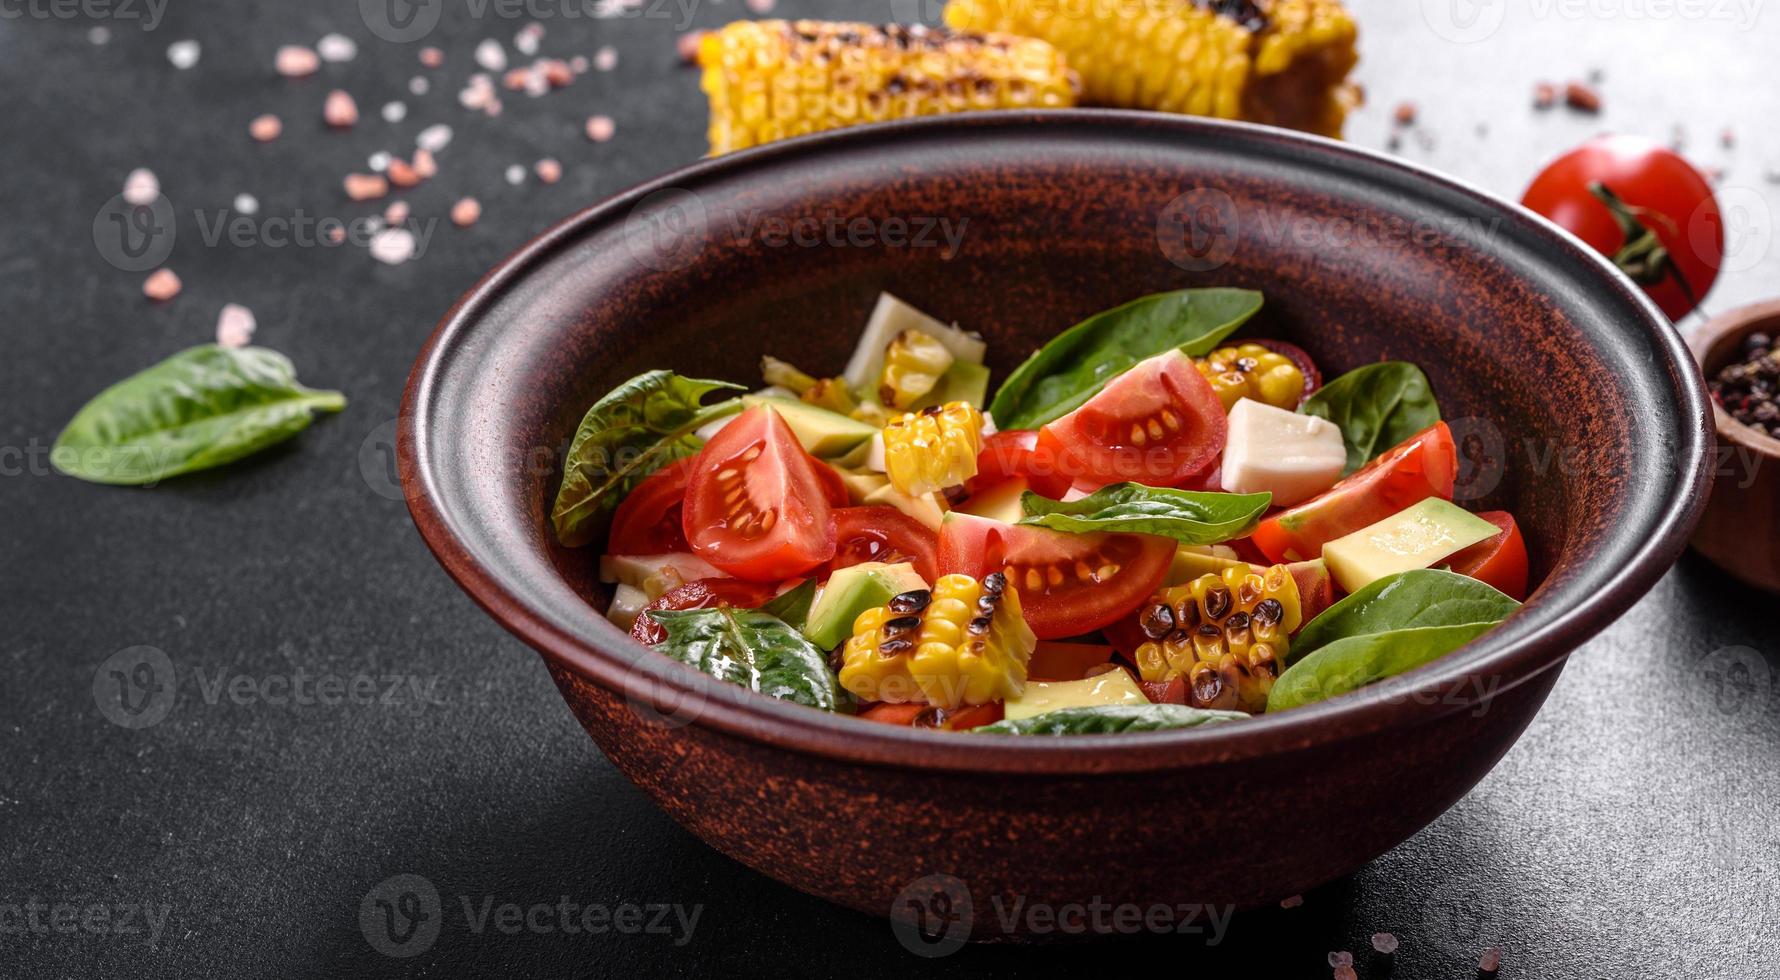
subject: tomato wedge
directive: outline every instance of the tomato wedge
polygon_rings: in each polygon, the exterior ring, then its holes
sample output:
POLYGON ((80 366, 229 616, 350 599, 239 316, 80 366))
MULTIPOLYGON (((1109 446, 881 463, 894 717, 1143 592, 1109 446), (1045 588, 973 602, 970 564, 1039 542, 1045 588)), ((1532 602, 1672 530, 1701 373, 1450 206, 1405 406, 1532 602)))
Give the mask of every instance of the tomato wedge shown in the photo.
POLYGON ((1316 497, 1261 521, 1250 538, 1270 562, 1289 562, 1318 558, 1325 543, 1368 526, 1433 495, 1451 500, 1457 464, 1456 448, 1448 426, 1442 421, 1412 436, 1316 497))
POLYGON ((1088 633, 1114 622, 1136 608, 1163 581, 1177 545, 1172 539, 1140 534, 1073 534, 952 513, 948 515, 939 536, 939 574, 963 573, 976 577, 1003 570, 1018 592, 1024 618, 1039 639, 1055 639, 1088 633))
POLYGON ((937 575, 937 536, 929 527, 893 507, 880 505, 836 509, 833 513, 836 536, 835 554, 828 566, 828 572, 867 562, 911 563, 922 578, 931 583, 937 575))
POLYGON ((768 585, 746 582, 736 579, 717 578, 697 580, 668 591, 644 607, 633 624, 630 635, 641 643, 652 646, 666 638, 665 629, 646 614, 648 610, 675 610, 712 608, 723 605, 739 608, 757 608, 769 602, 775 595, 775 588, 768 585))
POLYGON ((683 529, 691 550, 714 566, 742 579, 771 582, 793 577, 829 560, 835 552, 835 534, 828 488, 819 468, 824 465, 807 454, 783 419, 767 406, 756 406, 723 427, 699 453, 683 507, 683 529))
POLYGON ((1497 536, 1474 545, 1451 556, 1446 564, 1452 571, 1480 580, 1519 601, 1525 601, 1529 582, 1527 549, 1524 538, 1512 515, 1504 511, 1489 511, 1476 514, 1502 529, 1497 536))
POLYGON ((1029 488, 1044 496, 1059 500, 1070 488, 1071 481, 1062 473, 1057 454, 1048 448, 1041 452, 1039 448, 1039 432, 1035 430, 1008 430, 994 433, 985 439, 977 460, 977 473, 964 485, 970 494, 1018 478, 1025 479, 1029 488))
POLYGON ((607 551, 614 555, 649 555, 690 551, 682 527, 682 507, 687 487, 697 459, 696 455, 677 461, 650 474, 627 495, 615 511, 607 551))
POLYGON ((1000 701, 990 704, 962 707, 950 710, 935 707, 922 703, 878 703, 862 710, 858 716, 865 720, 895 725, 961 731, 1000 721, 1005 713, 1000 701))
POLYGON ((1075 486, 1089 490, 1128 480, 1158 487, 1171 487, 1204 470, 1223 448, 1227 434, 1226 414, 1215 392, 1186 355, 1176 350, 1147 359, 1125 372, 1076 410, 1042 427, 1037 452, 1054 452, 1075 486))
POLYGON ((1108 663, 1114 654, 1113 648, 1103 644, 1061 642, 1046 640, 1039 643, 1030 658, 1027 669, 1029 678, 1038 680, 1069 681, 1082 679, 1092 669, 1108 663))
POLYGON ((812 457, 812 461, 821 484, 825 498, 835 508, 847 507, 851 502, 851 497, 840 471, 830 464, 812 457))

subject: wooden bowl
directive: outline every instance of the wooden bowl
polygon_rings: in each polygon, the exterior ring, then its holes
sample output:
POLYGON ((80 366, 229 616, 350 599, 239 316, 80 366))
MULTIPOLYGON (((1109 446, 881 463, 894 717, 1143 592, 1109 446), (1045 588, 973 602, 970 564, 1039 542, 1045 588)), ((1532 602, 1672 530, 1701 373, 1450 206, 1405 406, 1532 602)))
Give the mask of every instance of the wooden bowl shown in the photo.
POLYGON ((1520 208, 1409 164, 1350 146, 1261 127, 1144 113, 1071 111, 950 116, 838 131, 701 162, 576 213, 509 258, 458 302, 422 351, 408 384, 400 434, 400 470, 418 528, 445 568, 481 606, 542 654, 570 707, 613 763, 683 825, 724 853, 799 889, 869 912, 979 938, 1029 938, 1035 919, 1005 923, 991 909, 1083 902, 1260 905, 1344 875, 1421 829, 1472 787, 1511 746, 1545 698, 1566 656, 1629 608, 1677 559, 1707 498, 1711 433, 1705 388, 1680 338, 1638 289, 1578 240, 1520 208), (893 727, 810 710, 729 687, 635 644, 602 617, 594 554, 559 547, 546 527, 560 456, 584 409, 615 383, 651 367, 749 382, 768 351, 819 372, 838 372, 880 289, 984 333, 998 374, 1080 317, 1159 289, 1220 284, 1264 289, 1267 305, 1246 333, 1296 342, 1332 373, 1391 356, 1422 364, 1467 447, 1460 488, 1475 507, 1512 509, 1527 534, 1537 589, 1519 613, 1466 649, 1362 692, 1279 715, 1193 731, 1069 738, 1000 738, 893 727))
MULTIPOLYGON (((1735 578, 1768 591, 1780 593, 1780 441, 1739 422, 1713 400, 1712 407, 1717 437, 1716 478, 1707 509, 1692 538, 1693 547, 1735 578)), ((1769 301, 1735 309, 1715 316, 1695 331, 1687 341, 1707 378, 1739 357, 1745 337, 1758 331, 1780 336, 1780 301, 1769 301)))

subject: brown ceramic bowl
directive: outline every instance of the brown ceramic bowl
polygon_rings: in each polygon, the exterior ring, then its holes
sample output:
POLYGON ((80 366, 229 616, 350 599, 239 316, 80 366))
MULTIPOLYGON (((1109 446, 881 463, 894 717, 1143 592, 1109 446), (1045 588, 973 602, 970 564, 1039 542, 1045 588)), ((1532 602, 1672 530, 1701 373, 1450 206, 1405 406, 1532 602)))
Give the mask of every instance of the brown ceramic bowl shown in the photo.
POLYGON ((1547 695, 1567 654, 1627 610, 1676 560, 1707 498, 1711 430, 1705 388, 1681 340, 1637 289, 1571 236, 1515 206, 1382 154, 1267 128, 1140 113, 1058 112, 945 117, 835 132, 698 163, 577 213, 510 257, 458 302, 426 346, 407 385, 399 459, 417 526, 446 569, 496 619, 542 653, 569 706, 612 761, 680 823, 724 853, 797 888, 864 911, 909 919, 948 895, 953 930, 1004 939, 988 901, 1264 904, 1346 874, 1413 834, 1466 793, 1512 745, 1547 695), (1157 290, 1215 283, 1264 289, 1267 305, 1246 333, 1295 341, 1331 373, 1389 356, 1422 364, 1469 448, 1461 487, 1474 507, 1512 509, 1526 530, 1538 589, 1519 613, 1467 649, 1363 692, 1276 716, 1193 731, 1072 738, 1002 738, 895 728, 781 703, 720 684, 635 644, 601 617, 594 551, 558 548, 546 526, 558 459, 585 408, 615 383, 651 367, 749 382, 767 351, 817 371, 838 371, 880 289, 985 333, 997 373, 1082 316, 1157 290), (964 234, 955 253, 943 245, 941 219, 964 234))
MULTIPOLYGON (((1693 546, 1734 577, 1765 590, 1780 593, 1780 440, 1744 425, 1715 403, 1712 407, 1717 435, 1717 476, 1707 510, 1693 537, 1693 546)), ((1780 301, 1769 301, 1735 309, 1714 317, 1689 336, 1689 345, 1709 377, 1740 356, 1745 338, 1754 333, 1780 334, 1780 301)))

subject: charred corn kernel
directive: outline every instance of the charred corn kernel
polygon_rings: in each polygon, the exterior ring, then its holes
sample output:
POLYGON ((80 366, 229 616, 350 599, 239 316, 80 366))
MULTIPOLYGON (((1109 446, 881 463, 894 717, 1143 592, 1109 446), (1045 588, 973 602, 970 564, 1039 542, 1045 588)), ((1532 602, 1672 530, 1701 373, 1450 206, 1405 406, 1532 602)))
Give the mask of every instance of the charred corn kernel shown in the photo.
POLYGON ((956 359, 945 345, 929 334, 915 330, 903 330, 886 347, 878 400, 889 408, 906 409, 933 390, 942 375, 956 359))
POLYGON ((1146 639, 1137 649, 1134 658, 1144 681, 1166 681, 1182 675, 1187 681, 1189 702, 1199 707, 1264 711, 1267 697, 1284 664, 1290 636, 1303 622, 1297 583, 1284 564, 1259 571, 1245 564, 1206 574, 1184 585, 1165 589, 1152 596, 1138 611, 1138 624, 1146 639))
POLYGON ((1358 89, 1345 80, 1356 61, 1356 24, 1339 0, 949 0, 943 14, 946 24, 957 29, 1006 32, 1044 39, 1058 47, 1082 76, 1084 99, 1087 103, 1242 119, 1339 137, 1347 113, 1358 101, 1358 89))
POLYGON ((1295 409, 1302 397, 1305 380, 1302 370, 1290 359, 1257 343, 1216 349, 1205 358, 1195 359, 1196 367, 1209 381, 1227 411, 1245 397, 1287 410, 1295 409))
POLYGON ((860 407, 843 378, 829 378, 819 379, 807 374, 785 361, 769 356, 763 356, 761 362, 762 377, 766 382, 795 392, 803 402, 846 415, 852 414, 860 407))
POLYGON ((978 452, 981 448, 982 413, 966 401, 956 401, 896 417, 885 426, 882 433, 886 471, 891 483, 903 493, 916 496, 940 491, 962 484, 976 474, 978 452))
POLYGON ((1059 52, 1045 40, 1001 34, 966 33, 924 27, 812 21, 737 21, 707 35, 700 43, 701 86, 710 104, 709 143, 714 155, 790 136, 868 122, 977 109, 1066 107, 1075 105, 1081 84, 1059 52))
POLYGON ((1000 572, 977 579, 963 575, 942 576, 931 591, 917 590, 896 596, 885 606, 867 610, 855 620, 853 635, 844 645, 839 680, 843 687, 863 700, 901 703, 922 702, 945 709, 984 704, 1017 696, 1024 687, 1027 663, 1038 641, 1022 617, 1017 591, 1000 572))

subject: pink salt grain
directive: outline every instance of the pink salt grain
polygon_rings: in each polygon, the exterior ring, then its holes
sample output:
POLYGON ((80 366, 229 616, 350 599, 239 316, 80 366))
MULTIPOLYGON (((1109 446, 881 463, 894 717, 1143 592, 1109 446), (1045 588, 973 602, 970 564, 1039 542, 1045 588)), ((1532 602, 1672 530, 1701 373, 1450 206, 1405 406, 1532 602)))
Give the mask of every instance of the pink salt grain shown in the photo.
POLYGON ((398 226, 404 224, 410 216, 410 206, 404 201, 394 201, 386 209, 383 216, 386 223, 392 226, 398 226))
POLYGON ((697 63, 699 47, 703 39, 709 32, 701 30, 682 34, 676 41, 677 54, 684 63, 693 64, 697 63))
POLYGON ((1479 969, 1486 973, 1495 973, 1500 969, 1501 951, 1496 947, 1489 947, 1484 950, 1478 962, 1479 969))
POLYGON ((343 90, 332 90, 325 99, 323 115, 327 125, 336 128, 350 128, 359 121, 359 113, 356 103, 350 94, 343 90))
POLYGON ((605 142, 610 140, 615 132, 615 123, 609 116, 597 115, 586 120, 585 129, 587 138, 594 142, 605 142))
POLYGON ((437 174, 437 164, 432 151, 424 147, 419 147, 414 153, 412 163, 413 172, 422 179, 429 179, 437 174))
POLYGON ((1371 944, 1377 952, 1387 955, 1393 954, 1399 947, 1400 943, 1397 937, 1387 932, 1374 933, 1371 939, 1371 944))
POLYGON ((562 166, 556 159, 546 158, 538 161, 534 166, 534 170, 539 180, 546 184, 553 184, 559 181, 562 175, 562 166))
POLYGON ((1283 899, 1280 903, 1280 907, 1284 909, 1290 909, 1302 906, 1304 901, 1302 895, 1294 895, 1283 899))
POLYGON ((444 53, 438 47, 426 47, 419 52, 419 59, 423 66, 430 68, 439 68, 444 62, 444 53))
POLYGON ((303 77, 313 74, 319 69, 320 59, 316 52, 304 46, 287 45, 279 48, 275 56, 275 68, 278 74, 285 77, 303 77))
POLYGON ((149 299, 158 302, 166 302, 178 295, 182 289, 182 283, 178 276, 169 269, 162 268, 154 271, 143 283, 143 293, 149 299))
POLYGON ((1334 951, 1327 954, 1327 961, 1329 966, 1333 968, 1339 968, 1345 966, 1351 966, 1353 963, 1353 957, 1351 951, 1334 951))
POLYGON ((479 220, 482 211, 481 206, 475 198, 466 197, 455 203, 450 212, 450 217, 453 223, 459 227, 468 227, 474 224, 479 220))
POLYGON ((359 201, 378 199, 387 195, 390 182, 381 175, 351 173, 344 178, 344 188, 350 200, 359 201))
POLYGON ((1351 965, 1344 965, 1334 969, 1332 976, 1333 980, 1357 980, 1357 973, 1351 965))
POLYGON ((616 66, 618 57, 616 50, 610 46, 603 46, 596 51, 593 63, 596 69, 603 72, 610 71, 616 66))
POLYGON ((270 114, 263 114, 256 117, 250 122, 249 131, 252 138, 260 142, 269 142, 278 138, 282 132, 282 123, 278 116, 270 114))
POLYGON ((753 13, 759 15, 763 15, 771 12, 776 5, 776 0, 746 0, 746 6, 753 13))
POLYGON ((257 327, 256 319, 251 310, 241 305, 232 303, 224 306, 219 315, 216 328, 217 343, 224 347, 244 347, 249 343, 257 327))

